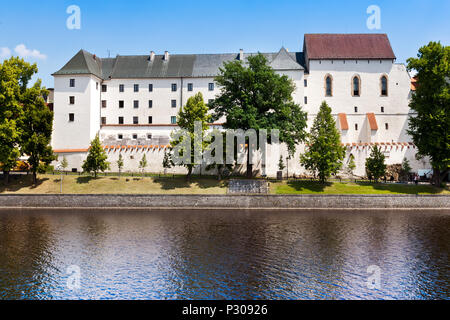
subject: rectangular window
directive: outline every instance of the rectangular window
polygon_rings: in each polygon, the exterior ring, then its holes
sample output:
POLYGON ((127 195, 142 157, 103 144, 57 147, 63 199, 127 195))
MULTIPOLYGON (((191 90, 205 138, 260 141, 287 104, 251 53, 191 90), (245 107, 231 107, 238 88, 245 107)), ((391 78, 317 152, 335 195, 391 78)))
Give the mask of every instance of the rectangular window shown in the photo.
POLYGON ((107 106, 107 101, 106 100, 102 100, 102 108, 106 108, 107 106))
POLYGON ((358 108, 356 105, 354 108, 354 112, 357 113, 358 112, 358 108))
POLYGON ((210 91, 214 91, 214 83, 209 83, 208 86, 208 90, 210 91))
POLYGON ((118 123, 120 124, 124 124, 124 118, 123 117, 119 117, 118 119, 118 123))
POLYGON ((150 91, 148 92, 152 92, 153 90, 153 84, 149 84, 148 90, 150 91))
POLYGON ((176 116, 171 116, 171 124, 176 124, 176 116))
POLYGON ((75 87, 75 79, 70 79, 70 85, 69 83, 70 87, 75 87))
POLYGON ((304 79, 304 87, 307 87, 307 79, 304 79))
POLYGON ((153 103, 152 102, 154 101, 150 100, 148 102, 148 108, 152 108, 153 107, 153 103))
POLYGON ((118 134, 117 138, 118 136, 118 140, 122 140, 123 138, 123 134, 118 134))
POLYGON ((381 107, 381 113, 384 113, 384 107, 381 107))
POLYGON ((139 124, 139 121, 137 116, 134 116, 133 119, 133 124, 139 124))
POLYGON ((193 83, 188 83, 187 87, 188 91, 193 91, 193 83))
POLYGON ((119 102, 119 108, 124 108, 124 102, 125 101, 121 100, 119 102))
POLYGON ((138 100, 134 100, 133 103, 133 107, 135 108, 139 108, 139 101, 138 100))
POLYGON ((69 104, 73 105, 74 103, 75 105, 75 97, 74 96, 70 96, 69 99, 69 104))
POLYGON ((106 117, 101 117, 101 124, 104 125, 106 124, 106 117))
POLYGON ((148 123, 151 124, 152 124, 152 116, 149 116, 148 119, 148 123))
POLYGON ((69 113, 69 122, 73 122, 74 120, 74 113, 69 113))
POLYGON ((152 134, 147 134, 147 139, 150 140, 152 139, 152 134))
POLYGON ((389 128, 389 124, 387 123, 385 123, 385 129, 388 130, 389 128))
POLYGON ((98 90, 99 84, 100 83, 96 82, 96 90, 98 90))
POLYGON ((102 92, 107 92, 107 85, 102 85, 102 92))
POLYGON ((358 129, 358 124, 355 124, 355 131, 359 130, 358 129))
POLYGON ((134 92, 139 92, 139 84, 134 84, 134 92))
POLYGON ((307 96, 305 96, 304 99, 304 104, 305 104, 309 103, 307 101, 307 96))
POLYGON ((174 82, 171 86, 171 91, 173 92, 177 91, 177 84, 175 83, 174 82))
POLYGON ((124 86, 125 85, 121 84, 119 86, 119 92, 124 92, 124 86))
POLYGON ((137 140, 138 136, 137 134, 133 134, 132 137, 132 139, 137 140))
POLYGON ((176 108, 176 100, 171 100, 171 106, 172 108, 176 108))

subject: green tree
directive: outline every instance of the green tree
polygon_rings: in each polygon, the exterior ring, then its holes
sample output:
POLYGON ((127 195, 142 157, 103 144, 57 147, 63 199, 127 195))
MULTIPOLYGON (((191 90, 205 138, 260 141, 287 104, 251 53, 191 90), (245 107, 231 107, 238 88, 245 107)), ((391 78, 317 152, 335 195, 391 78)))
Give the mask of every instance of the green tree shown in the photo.
POLYGON ((280 154, 279 164, 278 162, 278 167, 279 171, 283 171, 286 167, 283 160, 283 156, 281 155, 280 154))
POLYGON ((63 160, 61 162, 61 167, 64 171, 68 166, 68 162, 65 156, 63 156, 63 160))
POLYGON ((53 114, 44 101, 43 96, 49 92, 41 87, 41 80, 38 80, 33 87, 26 89, 22 96, 22 100, 24 112, 20 121, 21 129, 21 140, 20 138, 21 153, 28 156, 28 162, 31 167, 31 171, 33 175, 33 183, 37 184, 37 173, 40 165, 46 168, 56 158, 50 145, 52 130, 53 118, 53 114))
POLYGON ((367 177, 371 180, 373 179, 376 183, 377 182, 379 178, 385 175, 386 167, 385 162, 384 164, 385 159, 385 155, 381 152, 381 148, 376 147, 378 146, 373 146, 370 155, 366 160, 365 166, 366 168, 367 177))
POLYGON ((106 170, 110 168, 110 164, 107 160, 107 155, 100 142, 99 135, 98 137, 98 133, 95 138, 91 142, 87 157, 82 166, 84 172, 88 172, 89 173, 93 172, 96 179, 97 173, 100 171, 104 172, 106 170))
MULTIPOLYGON (((221 132, 221 133, 216 129, 214 129, 213 133, 215 134, 211 135, 215 137, 221 134, 222 136, 222 143, 223 141, 222 150, 222 162, 215 162, 211 163, 206 166, 206 170, 211 170, 216 169, 217 171, 217 177, 219 181, 223 179, 222 178, 227 172, 228 170, 228 173, 232 172, 234 166, 234 162, 233 164, 226 163, 226 132, 221 132)), ((215 157, 216 153, 215 155, 216 150, 212 150, 211 152, 211 156, 215 157)), ((234 155, 235 153, 235 161, 236 159, 236 147, 235 145, 234 155)), ((211 145, 213 143, 215 138, 211 141, 211 145)))
MULTIPOLYGON (((208 123, 212 117, 208 113, 208 108, 204 102, 203 96, 200 92, 188 99, 186 105, 180 109, 177 118, 177 125, 188 134, 190 138, 190 156, 186 156, 190 158, 189 164, 184 162, 179 164, 186 167, 188 171, 187 178, 189 181, 194 166, 201 164, 199 163, 195 163, 194 150, 196 149, 203 153, 209 143, 205 139, 208 128, 208 123), (201 126, 201 132, 199 136, 194 131, 195 122, 200 122, 201 126), (198 146, 194 146, 197 142, 198 146)), ((171 146, 175 147, 184 141, 186 137, 182 135, 176 138, 175 137, 177 132, 173 132, 172 137, 171 146)), ((180 155, 184 157, 186 150, 181 150, 180 155)))
POLYGON ((164 152, 163 163, 162 163, 164 170, 164 174, 167 174, 167 169, 171 169, 174 164, 172 160, 171 153, 166 150, 164 152))
POLYGON ((144 177, 145 168, 146 168, 148 164, 147 161, 145 153, 144 153, 142 158, 139 163, 139 167, 142 171, 142 176, 144 177))
POLYGON ((23 96, 26 92, 28 83, 33 75, 37 72, 37 68, 36 63, 32 65, 17 57, 12 57, 0 64, 0 169, 4 172, 5 178, 5 182, 8 183, 9 171, 15 167, 17 160, 20 155, 20 143, 22 132, 22 126, 19 124, 23 116, 23 96))
POLYGON ((405 157, 402 162, 401 173, 400 175, 402 179, 408 180, 409 178, 410 173, 412 169, 410 165, 408 160, 405 157))
MULTIPOLYGON (((271 130, 277 128, 280 132, 280 141, 287 144, 290 154, 294 154, 298 143, 305 139, 306 113, 293 100, 292 95, 295 90, 295 86, 292 80, 285 75, 279 75, 270 67, 266 58, 261 54, 247 57, 248 67, 241 61, 226 62, 215 79, 221 91, 214 101, 209 106, 214 112, 214 119, 227 118, 223 128, 245 130, 254 129, 259 136, 259 130, 264 129, 271 130)), ((253 167, 250 161, 250 153, 247 157, 247 177, 251 177, 253 173, 253 167)))
POLYGON ((332 174, 336 174, 342 166, 342 162, 345 156, 345 147, 341 146, 340 135, 334 119, 331 114, 331 109, 324 100, 321 105, 310 132, 307 139, 307 148, 304 154, 300 155, 300 162, 306 169, 317 173, 321 182, 324 183, 332 174))
POLYGON ((121 153, 119 153, 119 157, 116 163, 117 163, 119 174, 119 178, 121 175, 121 171, 124 166, 124 163, 123 158, 121 153))
POLYGON ((356 168, 355 159, 353 154, 350 154, 349 159, 347 166, 347 171, 348 175, 353 176, 353 173, 356 168))
POLYGON ((433 168, 433 177, 432 181, 435 185, 440 186, 444 177, 448 174, 450 165, 450 46, 444 46, 437 42, 430 42, 429 44, 420 48, 417 58, 408 58, 408 70, 416 70, 417 86, 416 91, 412 94, 412 98, 409 105, 413 113, 409 119, 409 128, 408 132, 411 136, 418 150, 418 158, 428 156, 433 168))

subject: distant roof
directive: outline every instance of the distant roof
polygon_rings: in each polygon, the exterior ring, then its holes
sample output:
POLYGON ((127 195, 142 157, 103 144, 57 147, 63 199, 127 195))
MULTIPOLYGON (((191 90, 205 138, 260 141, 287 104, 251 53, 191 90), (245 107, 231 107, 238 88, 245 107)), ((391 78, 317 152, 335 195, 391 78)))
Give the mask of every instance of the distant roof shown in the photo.
POLYGON ((305 34, 304 41, 304 46, 308 59, 316 60, 319 59, 396 59, 388 38, 386 34, 305 34))
MULTIPOLYGON (((160 78, 183 77, 207 77, 216 76, 219 72, 219 68, 223 66, 223 63, 239 59, 239 53, 221 54, 170 54, 168 61, 164 60, 164 55, 155 55, 153 61, 150 61, 150 55, 145 55, 123 56, 119 55, 114 58, 100 58, 84 50, 80 50, 66 65, 53 75, 93 74, 102 79, 119 78, 160 78)), ((299 52, 288 52, 284 47, 279 52, 271 53, 262 53, 268 60, 270 65, 276 70, 304 70, 304 62, 303 53, 299 52)), ((244 61, 248 56, 255 55, 256 53, 244 54, 244 61)))

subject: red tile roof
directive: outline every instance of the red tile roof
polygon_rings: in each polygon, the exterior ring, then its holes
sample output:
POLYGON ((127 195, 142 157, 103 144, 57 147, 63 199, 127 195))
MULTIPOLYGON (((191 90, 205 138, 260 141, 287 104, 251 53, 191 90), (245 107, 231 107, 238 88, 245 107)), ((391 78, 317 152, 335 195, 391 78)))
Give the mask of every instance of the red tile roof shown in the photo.
POLYGON ((388 38, 386 34, 305 34, 304 44, 308 59, 381 59, 396 59, 388 38))
POLYGON ((375 115, 374 113, 367 113, 367 117, 369 122, 370 128, 372 130, 378 130, 378 127, 375 115))
POLYGON ((343 130, 348 130, 349 127, 348 124, 347 118, 345 113, 340 113, 338 114, 340 125, 340 129, 343 130))

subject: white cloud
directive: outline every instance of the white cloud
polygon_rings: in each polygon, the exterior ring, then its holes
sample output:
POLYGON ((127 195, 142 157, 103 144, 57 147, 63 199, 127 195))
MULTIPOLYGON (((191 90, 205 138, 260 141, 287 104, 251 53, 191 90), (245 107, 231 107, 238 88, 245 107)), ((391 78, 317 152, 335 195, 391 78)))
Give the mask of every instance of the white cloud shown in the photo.
POLYGON ((15 47, 15 51, 20 57, 25 58, 31 57, 33 58, 42 59, 46 59, 47 57, 46 55, 35 49, 31 50, 27 48, 26 47, 24 44, 20 44, 15 47))
POLYGON ((0 47, 0 57, 2 58, 6 58, 10 56, 11 54, 11 50, 7 47, 0 47))

